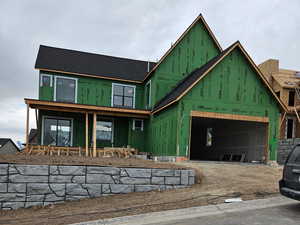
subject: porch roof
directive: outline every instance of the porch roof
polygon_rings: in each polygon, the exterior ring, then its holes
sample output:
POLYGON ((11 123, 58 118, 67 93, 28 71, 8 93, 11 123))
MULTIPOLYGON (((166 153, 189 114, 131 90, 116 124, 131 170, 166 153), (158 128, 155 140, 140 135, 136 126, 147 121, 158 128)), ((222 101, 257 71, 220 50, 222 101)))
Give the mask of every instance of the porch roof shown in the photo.
POLYGON ((29 99, 25 98, 25 103, 31 108, 46 110, 70 112, 85 113, 95 113, 101 115, 116 116, 123 117, 146 118, 150 117, 151 111, 147 110, 136 109, 120 108, 101 106, 90 105, 73 103, 56 102, 52 101, 46 101, 33 99, 29 99))

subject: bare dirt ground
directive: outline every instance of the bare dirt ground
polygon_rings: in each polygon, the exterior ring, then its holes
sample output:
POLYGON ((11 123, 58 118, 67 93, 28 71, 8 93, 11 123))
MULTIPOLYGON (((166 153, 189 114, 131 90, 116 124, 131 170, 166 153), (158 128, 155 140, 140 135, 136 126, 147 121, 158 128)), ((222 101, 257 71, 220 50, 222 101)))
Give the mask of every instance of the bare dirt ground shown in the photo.
POLYGON ((217 204, 223 202, 225 198, 240 197, 244 200, 274 196, 278 194, 278 182, 282 173, 282 168, 262 165, 232 164, 224 163, 188 162, 190 163, 176 163, 177 166, 185 166, 192 167, 198 170, 198 174, 202 174, 201 179, 201 184, 197 184, 190 188, 166 191, 162 192, 132 193, 123 195, 107 196, 99 198, 83 200, 39 208, 21 209, 13 211, 6 211, 0 212, 0 224, 7 224, 24 225, 28 224, 41 225, 51 224, 56 225, 70 224, 85 221, 129 215, 166 210, 211 204, 217 204))
POLYGON ((169 163, 161 162, 156 162, 148 160, 144 160, 135 158, 115 158, 111 157, 103 158, 98 157, 94 158, 90 157, 68 156, 59 156, 37 155, 28 155, 20 153, 21 154, 13 155, 15 154, 0 155, 0 163, 13 163, 20 164, 43 165, 93 165, 104 166, 127 167, 132 167, 163 168, 175 168, 173 169, 181 168, 183 169, 187 167, 181 165, 169 163))

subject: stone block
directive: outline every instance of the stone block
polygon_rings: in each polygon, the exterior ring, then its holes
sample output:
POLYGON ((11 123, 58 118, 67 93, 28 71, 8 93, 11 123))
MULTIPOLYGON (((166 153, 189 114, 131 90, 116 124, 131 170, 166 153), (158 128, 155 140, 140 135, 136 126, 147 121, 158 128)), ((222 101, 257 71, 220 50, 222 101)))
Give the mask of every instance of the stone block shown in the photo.
POLYGON ((8 173, 8 164, 0 164, 0 175, 7 175, 8 173))
POLYGON ((67 195, 66 197, 66 201, 74 201, 79 200, 85 198, 87 198, 87 196, 79 196, 71 195, 67 195))
POLYGON ((174 172, 174 176, 181 176, 181 170, 175 170, 174 172))
POLYGON ((26 191, 26 184, 24 183, 19 184, 18 182, 18 184, 14 183, 8 183, 8 192, 20 192, 18 193, 22 192, 25 193, 26 191))
POLYGON ((122 168, 121 168, 120 172, 120 176, 123 177, 129 176, 127 172, 126 173, 126 169, 122 168))
POLYGON ((0 201, 3 202, 16 202, 25 201, 25 194, 17 193, 0 193, 0 201))
POLYGON ((196 176, 195 171, 193 170, 188 170, 189 172, 189 176, 196 176))
POLYGON ((8 176, 6 175, 0 175, 0 181, 1 183, 8 182, 8 176))
POLYGON ((152 169, 152 176, 174 176, 175 174, 174 170, 170 169, 152 169))
POLYGON ((0 192, 7 192, 7 183, 0 183, 0 192))
POLYGON ((121 183, 120 179, 120 175, 112 175, 112 177, 114 181, 115 184, 120 184, 121 183))
POLYGON ((25 204, 25 208, 27 208, 35 206, 43 206, 43 202, 26 202, 25 204))
POLYGON ((193 176, 189 176, 189 183, 187 184, 191 185, 195 184, 195 177, 193 176))
POLYGON ((50 165, 50 174, 48 175, 59 175, 59 173, 58 166, 54 165, 50 165))
POLYGON ((2 205, 3 208, 12 209, 24 208, 25 206, 25 202, 23 201, 19 201, 21 202, 4 202, 2 205))
POLYGON ((58 196, 63 196, 65 195, 66 185, 64 184, 49 184, 50 190, 51 188, 52 193, 56 194, 58 196))
POLYGON ((170 184, 175 185, 179 185, 181 181, 180 182, 180 177, 166 177, 165 182, 165 184, 170 185, 170 184))
POLYGON ((77 175, 79 176, 73 176, 71 180, 72 183, 78 183, 82 184, 86 183, 86 177, 85 176, 81 176, 77 175))
POLYGON ((84 187, 87 188, 88 192, 90 197, 98 197, 102 195, 102 185, 100 184, 84 184, 84 187))
POLYGON ((146 192, 160 189, 160 186, 158 185, 135 185, 135 192, 146 192))
POLYGON ((126 171, 129 176, 132 177, 142 178, 151 177, 151 169, 134 168, 126 168, 126 171))
POLYGON ((150 178, 143 178, 127 177, 121 177, 120 180, 121 183, 124 184, 150 184, 150 178))
POLYGON ((56 175, 50 175, 49 178, 49 182, 52 183, 71 183, 72 177, 72 176, 56 175))
POLYGON ((87 183, 91 183, 106 184, 113 184, 114 182, 113 177, 112 179, 111 175, 103 174, 87 174, 87 183))
POLYGON ((189 183, 189 172, 191 171, 186 170, 182 170, 181 173, 181 185, 188 185, 189 183))
POLYGON ((45 195, 27 195, 26 198, 26 202, 43 202, 45 197, 45 195))
POLYGON ((81 184, 66 184, 66 194, 69 195, 85 196, 89 196, 88 195, 87 189, 82 186, 81 184))
POLYGON ((9 182, 14 183, 48 183, 48 176, 39 176, 27 175, 15 174, 13 175, 9 175, 9 182))
POLYGON ((116 184, 112 184, 110 185, 111 193, 116 194, 118 194, 129 193, 134 191, 134 186, 132 185, 116 184))
POLYGON ((16 169, 17 170, 19 174, 26 175, 47 175, 49 174, 49 170, 48 165, 22 165, 14 164, 16 165, 11 165, 10 170, 10 172, 11 170, 14 174, 16 169))
POLYGON ((30 195, 34 195, 32 194, 36 195, 43 194, 48 194, 52 193, 52 191, 49 186, 48 184, 40 183, 31 183, 27 184, 27 194, 30 195))
POLYGON ((108 184, 102 184, 102 193, 105 194, 110 194, 111 192, 110 185, 108 184))
POLYGON ((44 201, 51 202, 62 201, 66 200, 65 199, 64 195, 63 197, 57 196, 54 194, 47 194, 44 199, 44 201))
POLYGON ((161 185, 165 183, 165 177, 152 177, 151 180, 151 184, 161 184, 161 185))
POLYGON ((88 166, 87 169, 87 173, 91 173, 92 174, 97 173, 104 174, 115 175, 119 175, 120 173, 120 169, 118 168, 112 167, 108 167, 92 166, 88 166))
POLYGON ((58 166, 58 170, 60 175, 85 175, 86 171, 86 167, 84 166, 58 166))

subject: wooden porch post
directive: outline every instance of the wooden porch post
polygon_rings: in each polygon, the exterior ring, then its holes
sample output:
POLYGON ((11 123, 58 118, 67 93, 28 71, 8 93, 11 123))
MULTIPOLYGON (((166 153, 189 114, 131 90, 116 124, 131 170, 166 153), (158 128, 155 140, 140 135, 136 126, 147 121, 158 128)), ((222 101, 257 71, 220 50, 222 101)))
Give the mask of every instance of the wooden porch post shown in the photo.
POLYGON ((93 114, 93 157, 96 157, 96 128, 97 116, 95 112, 93 114))
POLYGON ((28 151, 29 149, 28 150, 29 146, 29 106, 27 103, 27 111, 26 126, 26 132, 25 130, 26 134, 26 138, 25 136, 26 142, 26 147, 25 151, 28 151))
POLYGON ((89 145, 88 140, 88 115, 87 111, 85 115, 86 119, 86 133, 85 131, 86 143, 85 141, 86 147, 85 146, 86 150, 85 148, 86 151, 86 158, 89 154, 88 149, 89 145))

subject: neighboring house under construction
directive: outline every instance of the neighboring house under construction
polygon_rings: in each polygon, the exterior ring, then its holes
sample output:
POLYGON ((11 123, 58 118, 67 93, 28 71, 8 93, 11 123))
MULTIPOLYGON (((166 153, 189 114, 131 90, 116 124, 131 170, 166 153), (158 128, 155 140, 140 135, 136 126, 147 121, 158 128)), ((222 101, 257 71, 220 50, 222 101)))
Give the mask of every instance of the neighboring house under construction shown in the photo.
POLYGON ((274 90, 277 95, 282 101, 286 106, 289 111, 282 113, 282 118, 280 124, 280 139, 285 139, 300 138, 300 119, 299 115, 300 105, 300 94, 299 90, 300 86, 300 72, 295 70, 279 69, 279 61, 275 59, 270 59, 258 65, 261 70, 274 90))

